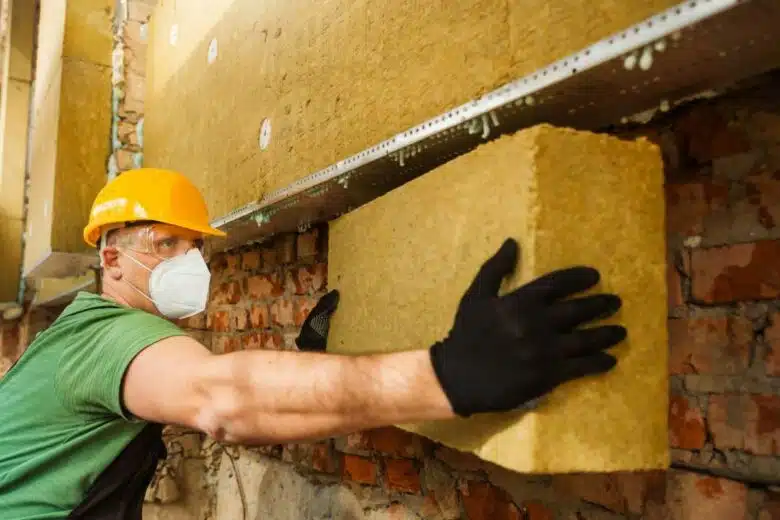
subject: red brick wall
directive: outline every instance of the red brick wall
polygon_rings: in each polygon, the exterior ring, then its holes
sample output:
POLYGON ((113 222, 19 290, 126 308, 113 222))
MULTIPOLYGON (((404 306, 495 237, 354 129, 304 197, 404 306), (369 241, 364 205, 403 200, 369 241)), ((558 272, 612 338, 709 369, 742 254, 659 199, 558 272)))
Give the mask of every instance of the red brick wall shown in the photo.
MULTIPOLYGON (((671 383, 670 436, 675 468, 667 472, 526 477, 509 472, 391 427, 309 445, 268 447, 264 452, 291 464, 319 479, 326 477, 369 489, 389 518, 404 518, 413 513, 421 518, 514 519, 577 519, 780 520, 780 283, 780 99, 776 94, 780 82, 774 81, 717 100, 698 103, 635 131, 662 144, 667 167, 668 200, 670 371, 671 383)), ((307 312, 326 288, 326 230, 322 227, 302 234, 281 236, 269 243, 213 258, 214 288, 208 315, 189 321, 194 334, 218 353, 244 348, 295 349, 293 341, 307 312)))

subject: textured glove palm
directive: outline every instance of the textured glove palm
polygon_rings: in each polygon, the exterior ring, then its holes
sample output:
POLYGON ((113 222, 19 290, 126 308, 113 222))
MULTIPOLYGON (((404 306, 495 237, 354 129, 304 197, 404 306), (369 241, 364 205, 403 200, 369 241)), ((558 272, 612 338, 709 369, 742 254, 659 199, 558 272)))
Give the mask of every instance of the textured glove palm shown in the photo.
POLYGON ((566 298, 595 286, 601 278, 598 271, 588 267, 577 267, 551 272, 503 296, 497 296, 503 278, 513 270, 517 261, 517 242, 508 239, 495 255, 484 264, 461 300, 453 326, 447 338, 431 347, 430 352, 434 370, 455 412, 462 417, 476 413, 508 411, 519 408, 569 380, 606 372, 616 364, 615 358, 603 351, 626 338, 626 329, 617 325, 580 328, 585 323, 614 314, 622 304, 617 295, 603 294, 577 298, 566 298))
POLYGON ((340 295, 337 290, 331 290, 323 296, 309 313, 302 326, 300 334, 296 339, 296 345, 303 351, 325 352, 327 345, 327 339, 331 317, 338 305, 340 295))

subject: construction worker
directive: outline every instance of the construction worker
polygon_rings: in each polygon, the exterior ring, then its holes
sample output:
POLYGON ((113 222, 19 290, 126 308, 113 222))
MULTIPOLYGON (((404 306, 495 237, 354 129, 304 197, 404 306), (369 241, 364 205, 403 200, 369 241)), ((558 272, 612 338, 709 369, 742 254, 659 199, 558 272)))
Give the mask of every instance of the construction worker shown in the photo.
POLYGON ((157 169, 140 169, 127 172, 108 183, 97 196, 83 234, 88 245, 98 247, 103 279, 101 294, 81 292, 50 327, 38 335, 0 384, 0 517, 18 520, 61 519, 140 519, 144 493, 165 450, 161 437, 162 425, 178 425, 198 430, 222 442, 252 444, 300 442, 387 425, 473 416, 477 413, 515 411, 566 381, 605 373, 614 367, 616 359, 605 351, 625 339, 627 330, 617 325, 587 326, 614 314, 622 304, 618 296, 604 293, 570 298, 598 284, 598 270, 579 266, 546 274, 509 293, 499 296, 501 280, 515 269, 519 246, 509 238, 482 266, 462 298, 449 333, 427 349, 377 355, 343 356, 306 350, 324 350, 330 316, 336 309, 339 293, 331 290, 309 315, 296 342, 303 352, 255 350, 216 355, 178 328, 176 321, 205 311, 209 293, 210 271, 201 253, 204 237, 225 235, 209 225, 204 198, 183 174, 157 169))

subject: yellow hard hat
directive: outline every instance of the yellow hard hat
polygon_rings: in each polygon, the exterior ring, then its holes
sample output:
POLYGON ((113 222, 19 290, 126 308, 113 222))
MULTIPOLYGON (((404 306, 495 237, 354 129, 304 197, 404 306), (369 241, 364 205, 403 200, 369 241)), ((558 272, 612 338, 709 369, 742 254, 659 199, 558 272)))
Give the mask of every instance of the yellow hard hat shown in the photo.
POLYGON ((209 225, 207 206, 203 197, 194 184, 183 174, 169 170, 150 168, 141 168, 124 172, 104 186, 94 200, 87 225, 83 231, 83 238, 90 246, 95 247, 104 229, 135 221, 153 221, 165 223, 213 236, 223 237, 227 234, 209 225))

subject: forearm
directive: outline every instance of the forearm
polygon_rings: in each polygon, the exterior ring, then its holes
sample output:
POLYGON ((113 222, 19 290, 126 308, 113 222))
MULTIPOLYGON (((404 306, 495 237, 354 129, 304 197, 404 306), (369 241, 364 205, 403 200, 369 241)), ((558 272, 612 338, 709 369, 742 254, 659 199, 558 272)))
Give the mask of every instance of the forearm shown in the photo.
POLYGON ((211 376, 208 421, 212 434, 229 442, 253 443, 286 442, 331 436, 391 424, 450 418, 454 416, 448 401, 437 381, 426 350, 369 356, 344 356, 276 351, 245 351, 216 357, 211 376))

